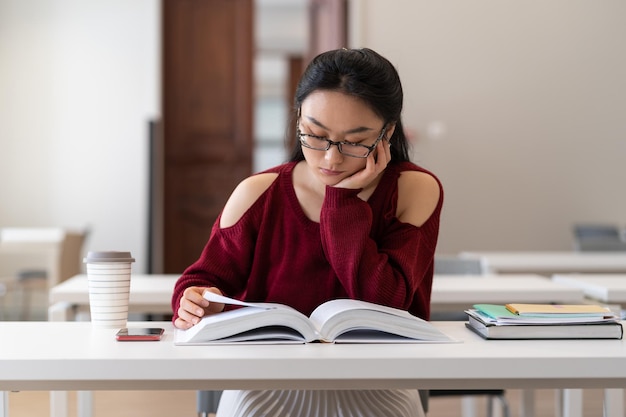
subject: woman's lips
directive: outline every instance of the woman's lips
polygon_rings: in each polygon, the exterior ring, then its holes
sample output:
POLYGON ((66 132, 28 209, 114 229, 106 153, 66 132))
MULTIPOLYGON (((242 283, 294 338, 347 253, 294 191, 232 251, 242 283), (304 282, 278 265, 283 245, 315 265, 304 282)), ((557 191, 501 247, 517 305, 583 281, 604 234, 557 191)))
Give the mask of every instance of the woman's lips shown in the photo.
POLYGON ((337 176, 342 174, 342 172, 323 168, 320 168, 320 172, 324 175, 329 176, 337 176))

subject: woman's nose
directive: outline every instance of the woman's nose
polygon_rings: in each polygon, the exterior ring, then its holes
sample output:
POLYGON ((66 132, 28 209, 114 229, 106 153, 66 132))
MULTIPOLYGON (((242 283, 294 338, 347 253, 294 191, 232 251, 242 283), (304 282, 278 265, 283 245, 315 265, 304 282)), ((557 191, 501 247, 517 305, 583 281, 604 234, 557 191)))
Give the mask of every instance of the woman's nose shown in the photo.
POLYGON ((325 159, 328 161, 339 161, 343 159, 343 154, 341 154, 337 145, 331 145, 329 149, 325 152, 325 159))

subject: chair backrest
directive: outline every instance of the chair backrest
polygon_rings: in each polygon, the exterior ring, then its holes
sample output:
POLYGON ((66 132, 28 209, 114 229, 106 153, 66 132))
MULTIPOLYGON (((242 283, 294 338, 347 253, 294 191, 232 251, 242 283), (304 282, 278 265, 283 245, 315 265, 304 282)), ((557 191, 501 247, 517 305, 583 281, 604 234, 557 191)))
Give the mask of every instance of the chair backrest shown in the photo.
POLYGON ((617 225, 599 224, 575 224, 573 228, 575 250, 579 251, 588 252, 626 251, 626 243, 623 239, 622 233, 617 225))
POLYGON ((76 275, 81 273, 83 262, 83 250, 85 246, 85 243, 89 235, 89 229, 77 231, 67 231, 64 237, 61 252, 59 271, 59 282, 63 281, 76 275))
POLYGON ((604 238, 608 239, 612 238, 615 239, 620 240, 620 230, 617 225, 607 224, 575 224, 573 227, 573 231, 575 238, 604 238))
POLYGON ((434 263, 434 274, 443 274, 447 275, 451 274, 458 275, 469 275, 484 274, 487 269, 486 260, 479 258, 474 259, 462 258, 455 256, 435 256, 434 263))
POLYGON ((7 293, 7 290, 6 285, 0 282, 0 320, 4 320, 4 297, 7 293))

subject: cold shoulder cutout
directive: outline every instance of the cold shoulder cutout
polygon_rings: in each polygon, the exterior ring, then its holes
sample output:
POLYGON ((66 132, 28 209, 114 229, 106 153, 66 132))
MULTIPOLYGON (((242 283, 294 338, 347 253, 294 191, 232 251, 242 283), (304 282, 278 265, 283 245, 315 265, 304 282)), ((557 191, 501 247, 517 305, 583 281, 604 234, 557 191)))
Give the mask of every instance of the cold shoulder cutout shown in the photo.
POLYGON ((398 180, 398 199, 397 216, 399 220, 405 223, 409 223, 419 227, 426 222, 437 208, 441 195, 440 183, 429 173, 421 171, 402 171, 398 180))
POLYGON ((243 215, 271 185, 278 176, 278 173, 270 172, 266 172, 260 174, 254 175, 243 180, 235 189, 229 198, 224 208, 220 217, 220 228, 226 228, 235 225, 243 215))

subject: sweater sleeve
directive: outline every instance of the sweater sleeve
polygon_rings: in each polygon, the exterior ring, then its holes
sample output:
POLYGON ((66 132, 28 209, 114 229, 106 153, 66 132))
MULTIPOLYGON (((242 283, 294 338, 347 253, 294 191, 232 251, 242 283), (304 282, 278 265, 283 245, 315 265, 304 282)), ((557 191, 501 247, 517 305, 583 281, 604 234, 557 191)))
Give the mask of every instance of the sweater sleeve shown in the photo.
POLYGON ((375 240, 369 235, 372 228, 372 212, 369 204, 356 196, 361 190, 356 190, 327 187, 320 220, 320 233, 325 254, 349 297, 409 310, 416 303, 422 305, 418 314, 426 318, 429 314, 430 292, 432 281, 432 264, 437 240, 441 202, 428 220, 420 227, 401 222, 394 216, 382 234, 375 240))
MULTIPOLYGON (((202 251, 199 259, 187 268, 176 282, 172 296, 171 303, 173 314, 173 321, 177 320, 180 300, 186 288, 194 286, 203 287, 216 287, 225 294, 235 298, 240 297, 245 293, 247 282, 254 256, 256 244, 256 240, 263 215, 263 208, 268 194, 268 190, 274 187, 274 183, 261 195, 232 227, 220 228, 221 213, 216 220, 212 228, 209 239, 202 251)), ((278 172, 285 167, 278 166, 267 170, 264 172, 278 172)))
POLYGON ((174 322, 178 316, 178 311, 180 300, 185 289, 192 286, 207 287, 217 287, 224 293, 236 297, 242 290, 245 285, 245 280, 248 275, 254 249, 254 235, 252 223, 245 217, 242 221, 231 227, 223 229, 219 227, 220 217, 214 224, 211 235, 198 260, 188 267, 177 281, 174 288, 171 302, 174 322))

